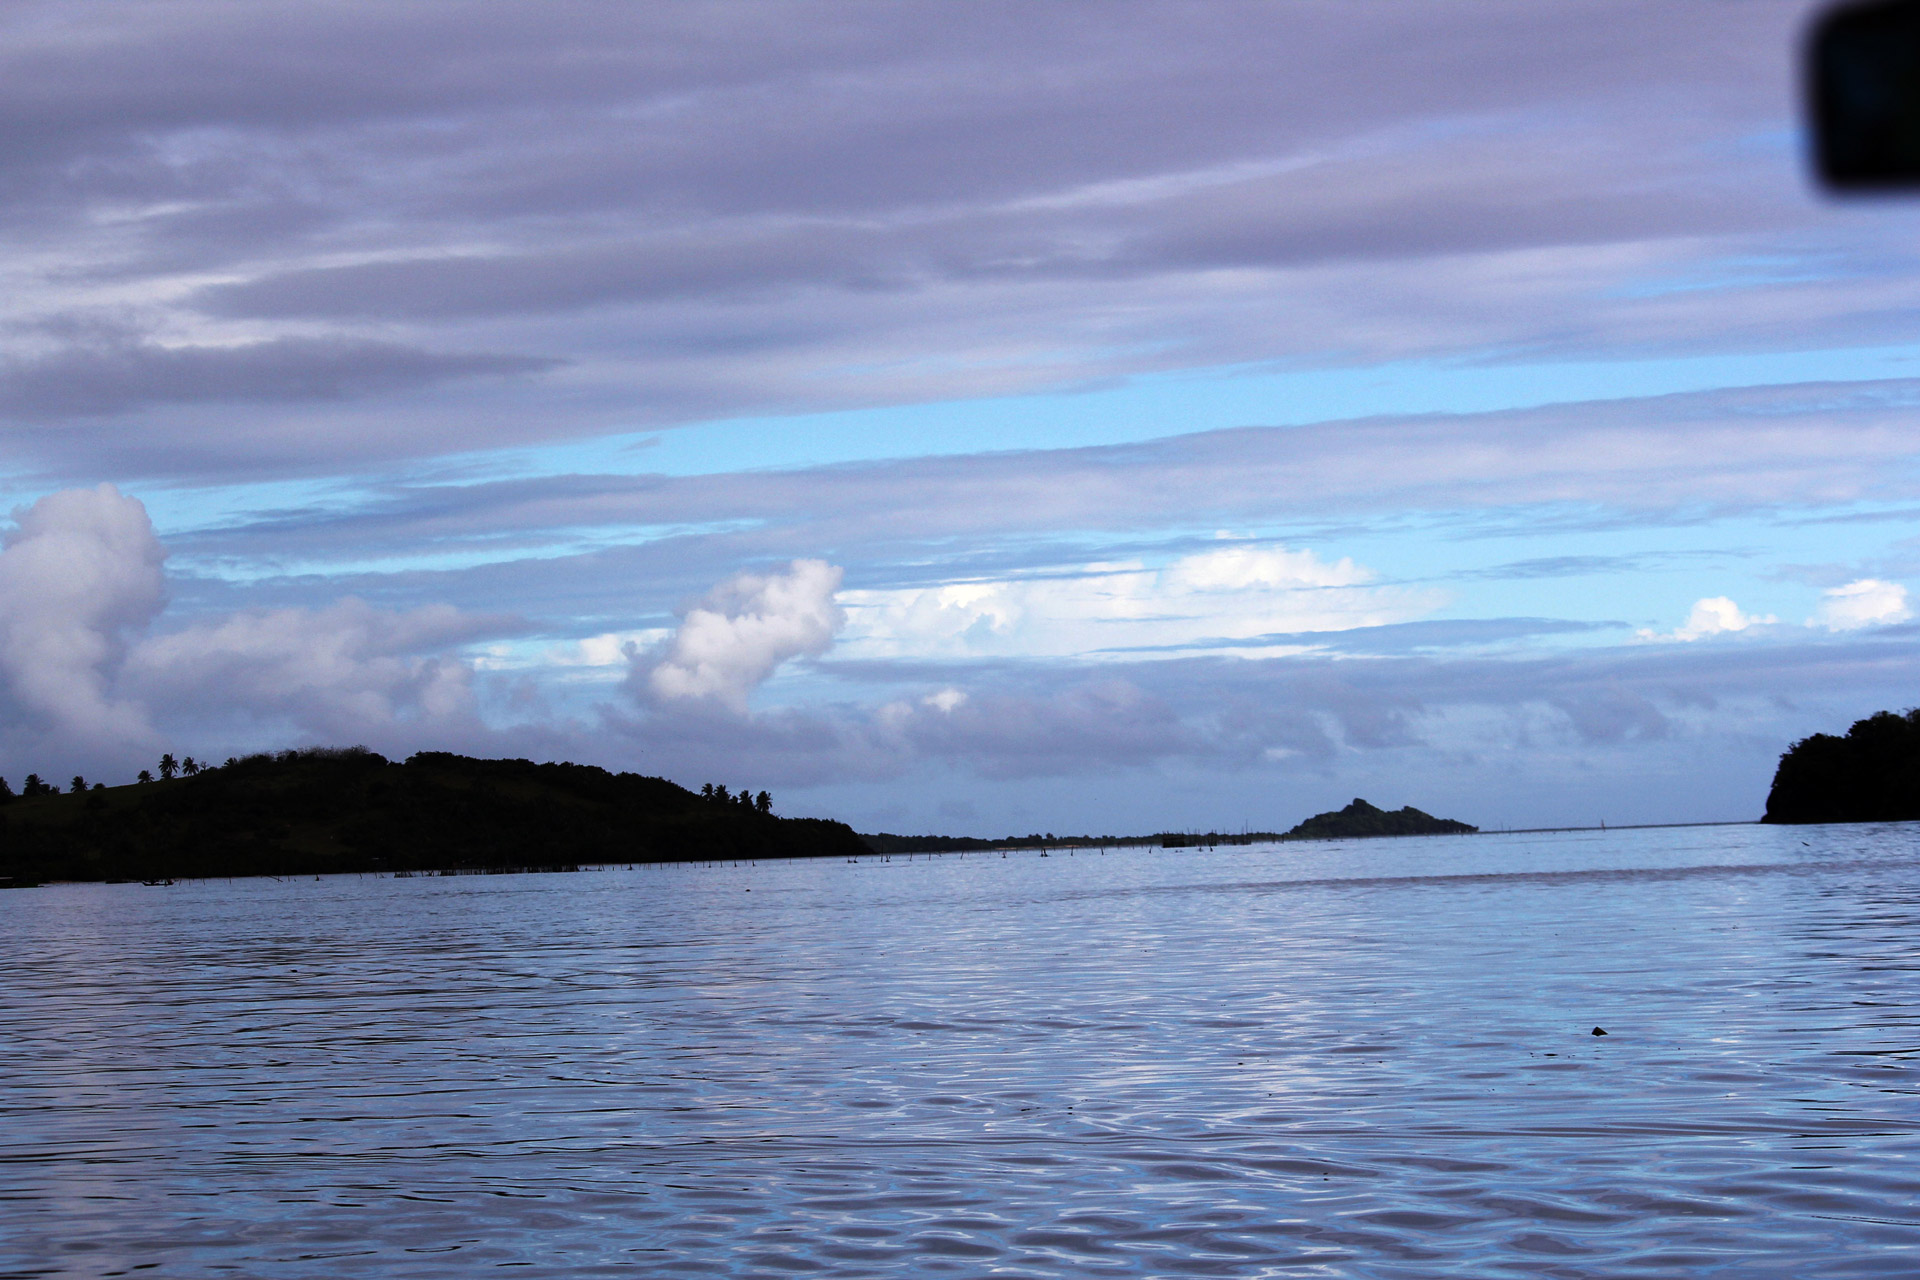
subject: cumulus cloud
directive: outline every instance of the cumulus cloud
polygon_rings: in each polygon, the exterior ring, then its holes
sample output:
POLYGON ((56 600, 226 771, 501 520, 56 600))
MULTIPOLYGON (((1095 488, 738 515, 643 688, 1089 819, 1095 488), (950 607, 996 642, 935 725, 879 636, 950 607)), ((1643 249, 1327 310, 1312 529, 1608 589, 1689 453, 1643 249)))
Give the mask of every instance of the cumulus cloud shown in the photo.
POLYGON ((478 725, 471 664, 457 650, 467 642, 513 629, 513 620, 469 613, 444 605, 392 612, 349 597, 325 606, 216 614, 156 633, 166 601, 165 550, 142 502, 106 485, 54 493, 14 512, 15 527, 0 546, 0 739, 12 754, 49 750, 98 765, 144 756, 173 733, 231 734, 236 725, 266 726, 337 741, 359 741, 395 729, 478 725))
POLYGON ((349 597, 324 608, 241 612, 143 640, 128 656, 126 682, 150 702, 178 711, 227 710, 254 719, 289 721, 312 733, 350 738, 404 719, 428 721, 473 717, 472 665, 444 650, 497 629, 497 620, 476 618, 444 605, 392 613, 349 597))
POLYGON ((0 551, 0 676, 16 705, 56 739, 86 742, 146 742, 152 732, 138 708, 116 697, 113 685, 130 637, 144 629, 161 610, 165 597, 162 548, 143 504, 108 485, 53 494, 12 513, 16 524, 0 551))
POLYGON ((1831 631, 1846 631, 1906 621, 1913 616, 1906 588, 1898 583, 1869 578, 1855 581, 1826 591, 1818 611, 1807 623, 1811 626, 1819 626, 1831 631))
POLYGON ((1721 596, 1701 599, 1695 602, 1685 622, 1672 632, 1662 633, 1647 629, 1637 632, 1640 638, 1650 640, 1669 640, 1689 642, 1713 636, 1744 631, 1753 626, 1778 623, 1775 615, 1750 615, 1743 612, 1731 598, 1721 596))
POLYGON ((744 713, 749 693, 790 659, 826 653, 847 617, 835 599, 844 571, 819 559, 794 560, 784 572, 765 575, 741 573, 725 581, 684 614, 674 633, 651 654, 635 654, 631 685, 649 698, 673 702, 706 701, 744 713))

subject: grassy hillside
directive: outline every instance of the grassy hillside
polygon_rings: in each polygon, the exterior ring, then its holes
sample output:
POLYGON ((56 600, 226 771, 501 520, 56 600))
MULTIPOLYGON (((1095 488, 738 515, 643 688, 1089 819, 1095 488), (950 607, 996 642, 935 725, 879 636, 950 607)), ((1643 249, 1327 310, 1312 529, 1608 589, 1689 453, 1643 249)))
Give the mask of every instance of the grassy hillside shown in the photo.
POLYGON ((710 800, 665 780, 580 765, 473 759, 445 753, 420 753, 399 764, 358 748, 258 756, 175 780, 13 800, 0 809, 0 876, 16 883, 63 879, 135 879, 457 869, 549 868, 599 862, 766 858, 866 853, 865 847, 849 826, 824 820, 779 818, 736 803, 710 800))

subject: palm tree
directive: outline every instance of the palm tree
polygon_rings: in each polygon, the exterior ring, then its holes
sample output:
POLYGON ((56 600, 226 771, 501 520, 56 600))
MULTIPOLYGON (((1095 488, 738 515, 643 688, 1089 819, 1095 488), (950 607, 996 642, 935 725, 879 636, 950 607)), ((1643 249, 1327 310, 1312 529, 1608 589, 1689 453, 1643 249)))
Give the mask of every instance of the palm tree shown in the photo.
POLYGON ((136 777, 139 783, 149 783, 154 780, 151 771, 146 769, 141 769, 136 777))
POLYGON ((159 761, 159 769, 162 778, 170 780, 174 777, 178 769, 178 764, 171 753, 165 753, 159 761))
POLYGON ((763 790, 758 793, 754 803, 756 810, 763 815, 770 813, 771 805, 771 797, 767 791, 763 790))
POLYGON ((187 756, 181 763, 181 771, 188 776, 196 775, 201 771, 201 767, 192 756, 187 756))
POLYGON ((77 774, 72 778, 70 790, 75 794, 85 792, 88 788, 85 780, 82 775, 77 774))

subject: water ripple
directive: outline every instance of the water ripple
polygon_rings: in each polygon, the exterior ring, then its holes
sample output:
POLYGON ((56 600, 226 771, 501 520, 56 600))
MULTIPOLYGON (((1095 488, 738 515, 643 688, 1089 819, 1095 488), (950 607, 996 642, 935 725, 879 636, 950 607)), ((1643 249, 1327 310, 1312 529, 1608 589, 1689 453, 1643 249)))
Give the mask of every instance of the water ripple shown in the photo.
POLYGON ((1912 826, 1626 832, 1030 857, 612 869, 572 876, 55 887, 0 895, 0 1276, 171 1275, 465 1277, 504 1267, 520 1274, 1363 1277, 1870 1277, 1920 1273, 1920 840, 1912 826))

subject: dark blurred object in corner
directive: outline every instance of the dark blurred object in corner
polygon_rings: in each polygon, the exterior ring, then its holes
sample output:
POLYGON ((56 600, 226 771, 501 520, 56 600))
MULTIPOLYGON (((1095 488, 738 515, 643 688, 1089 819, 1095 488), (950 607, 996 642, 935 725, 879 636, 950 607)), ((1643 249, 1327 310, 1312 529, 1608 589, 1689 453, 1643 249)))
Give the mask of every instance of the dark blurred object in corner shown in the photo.
POLYGON ((1816 167, 1823 182, 1837 191, 1858 192, 1920 186, 1920 0, 1878 0, 1832 7, 1817 19, 1807 45, 1807 97, 1816 167))

